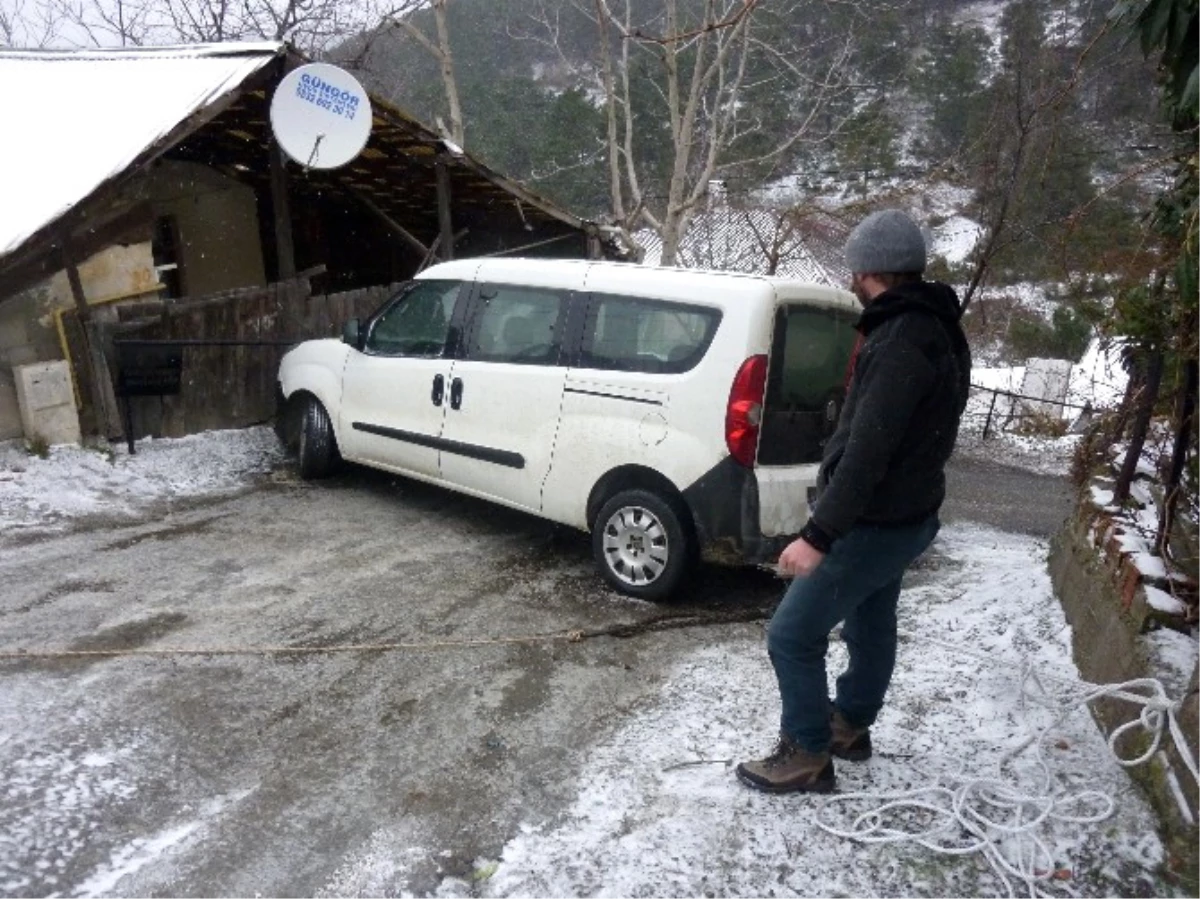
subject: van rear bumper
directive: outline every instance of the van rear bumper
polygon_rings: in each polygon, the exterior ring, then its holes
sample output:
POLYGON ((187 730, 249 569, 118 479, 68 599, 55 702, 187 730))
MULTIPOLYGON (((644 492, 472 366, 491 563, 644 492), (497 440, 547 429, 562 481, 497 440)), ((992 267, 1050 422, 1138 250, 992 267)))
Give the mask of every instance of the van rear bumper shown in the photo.
POLYGON ((807 492, 815 476, 816 466, 791 467, 776 469, 748 469, 727 456, 685 490, 683 495, 691 513, 703 557, 707 561, 723 564, 757 564, 774 560, 782 549, 797 535, 807 519, 807 492))

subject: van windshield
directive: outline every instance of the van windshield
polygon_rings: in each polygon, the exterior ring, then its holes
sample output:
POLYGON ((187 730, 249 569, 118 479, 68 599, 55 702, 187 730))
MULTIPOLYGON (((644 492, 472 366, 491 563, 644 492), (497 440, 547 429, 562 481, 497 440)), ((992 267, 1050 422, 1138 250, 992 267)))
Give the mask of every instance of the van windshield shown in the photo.
POLYGON ((844 401, 848 367, 857 336, 853 326, 858 316, 850 310, 783 305, 777 311, 773 334, 757 460, 760 465, 793 465, 819 462, 826 442, 832 436, 844 401))

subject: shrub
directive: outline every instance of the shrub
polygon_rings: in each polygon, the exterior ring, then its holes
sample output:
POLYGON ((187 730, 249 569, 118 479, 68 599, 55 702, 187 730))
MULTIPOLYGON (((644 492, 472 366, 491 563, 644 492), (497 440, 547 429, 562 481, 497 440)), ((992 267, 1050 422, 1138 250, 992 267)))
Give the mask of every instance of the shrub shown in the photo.
POLYGON ((1087 319, 1064 305, 1055 309, 1050 324, 1035 314, 1022 310, 1015 311, 1009 323, 1008 336, 1009 345, 1015 354, 1023 357, 1054 358, 1065 359, 1074 363, 1079 361, 1087 347, 1092 335, 1092 326, 1087 319))
POLYGON ((26 450, 29 455, 45 459, 49 458, 50 452, 50 446, 46 438, 39 434, 35 434, 26 439, 26 450))
POLYGON ((1064 436, 1069 428, 1069 422, 1056 415, 1039 412, 1026 412, 1021 415, 1018 426, 1014 429, 1015 433, 1025 436, 1034 436, 1056 438, 1064 436))

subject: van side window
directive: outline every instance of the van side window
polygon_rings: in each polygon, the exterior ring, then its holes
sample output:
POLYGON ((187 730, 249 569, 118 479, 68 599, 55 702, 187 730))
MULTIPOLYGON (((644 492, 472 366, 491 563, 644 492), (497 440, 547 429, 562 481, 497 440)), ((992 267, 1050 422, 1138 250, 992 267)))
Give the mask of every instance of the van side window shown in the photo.
POLYGON ((435 357, 443 355, 450 331, 451 316, 460 290, 460 281, 421 280, 416 282, 372 321, 364 346, 364 351, 377 355, 435 357))
POLYGON ((707 350, 720 321, 720 310, 638 298, 607 295, 594 295, 585 322, 580 365, 585 368, 654 373, 682 373, 696 366, 707 350))
POLYGON ((857 335, 854 326, 857 316, 847 311, 784 305, 776 316, 759 443, 758 460, 762 465, 789 465, 820 462, 826 441, 834 432, 844 399, 849 362, 857 335))
POLYGON ((466 358, 470 360, 535 364, 556 364, 559 353, 559 324, 566 308, 566 293, 556 290, 503 285, 483 285, 479 293, 467 344, 466 358))

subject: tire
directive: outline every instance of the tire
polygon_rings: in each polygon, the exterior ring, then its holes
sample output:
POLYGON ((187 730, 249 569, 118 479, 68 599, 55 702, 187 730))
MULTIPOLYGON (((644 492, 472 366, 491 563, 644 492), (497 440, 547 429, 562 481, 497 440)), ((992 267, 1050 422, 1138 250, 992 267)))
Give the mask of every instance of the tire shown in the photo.
POLYGON ((340 459, 332 426, 328 413, 322 404, 314 398, 308 397, 303 403, 298 439, 299 474, 302 479, 308 480, 326 477, 335 470, 340 459))
POLYGON ((663 600, 671 596, 691 570, 696 556, 696 542, 680 504, 645 489, 632 489, 619 492, 604 503, 595 521, 592 532, 593 554, 603 576, 616 590, 627 595, 648 600, 663 600))

